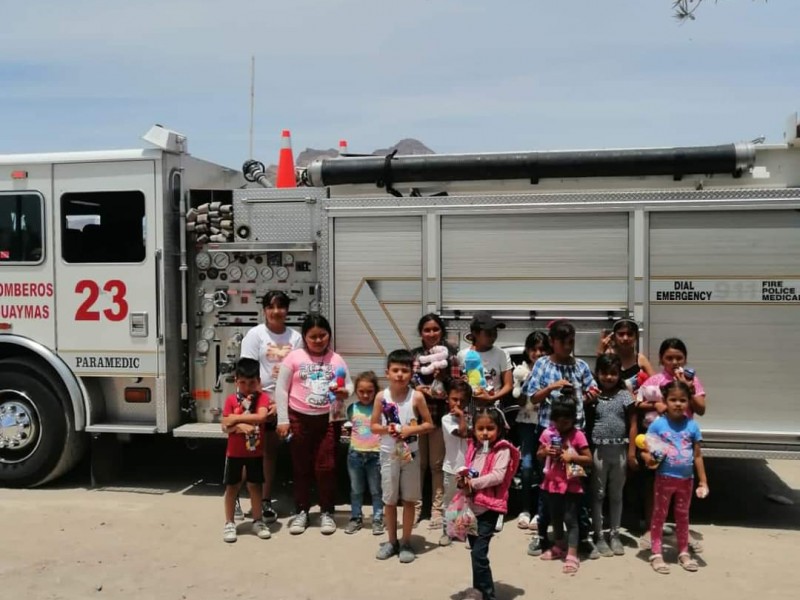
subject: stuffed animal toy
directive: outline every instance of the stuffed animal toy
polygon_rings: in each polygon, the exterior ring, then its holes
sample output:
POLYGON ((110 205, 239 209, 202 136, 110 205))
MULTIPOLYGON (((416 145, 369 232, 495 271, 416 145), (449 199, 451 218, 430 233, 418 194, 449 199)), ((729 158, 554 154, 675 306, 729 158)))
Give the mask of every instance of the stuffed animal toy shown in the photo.
POLYGON ((346 374, 346 370, 342 367, 338 367, 331 375, 331 380, 329 386, 329 401, 333 404, 336 400, 336 391, 345 388, 346 374))
POLYGON ((519 398, 522 394, 522 388, 530 373, 530 369, 527 364, 524 362, 514 368, 512 373, 513 383, 513 389, 512 394, 514 398, 519 398))
POLYGON ((467 381, 474 390, 485 389, 487 385, 484 369, 481 360, 480 356, 477 351, 471 349, 466 352, 463 360, 467 381))
POLYGON ((442 370, 447 368, 448 364, 448 358, 449 354, 448 349, 444 346, 434 346, 429 350, 428 354, 421 355, 417 358, 421 366, 419 370, 421 374, 426 375, 432 374, 437 369, 442 370))

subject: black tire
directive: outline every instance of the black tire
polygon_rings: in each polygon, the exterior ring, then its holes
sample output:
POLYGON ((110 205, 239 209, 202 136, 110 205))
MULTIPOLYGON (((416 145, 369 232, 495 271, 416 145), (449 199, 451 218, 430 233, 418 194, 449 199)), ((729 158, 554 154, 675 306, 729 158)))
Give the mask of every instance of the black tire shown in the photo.
POLYGON ((26 487, 38 485, 60 474, 67 463, 74 464, 76 452, 81 445, 74 429, 71 411, 64 402, 67 393, 59 388, 36 361, 25 358, 13 358, 0 361, 0 406, 13 404, 22 405, 32 418, 36 431, 30 438, 37 438, 20 449, 0 448, 0 485, 12 487, 26 487))

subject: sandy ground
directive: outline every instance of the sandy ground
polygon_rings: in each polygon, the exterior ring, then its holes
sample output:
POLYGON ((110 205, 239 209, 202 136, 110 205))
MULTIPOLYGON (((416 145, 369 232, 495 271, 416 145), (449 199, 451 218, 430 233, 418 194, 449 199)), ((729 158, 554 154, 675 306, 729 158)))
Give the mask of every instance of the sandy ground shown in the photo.
MULTIPOLYGON (((129 468, 119 485, 91 489, 84 472, 54 486, 35 490, 0 490, 0 588, 3 598, 38 599, 87 598, 156 599, 281 598, 370 599, 378 597, 411 599, 454 598, 471 583, 469 553, 462 543, 444 549, 434 546, 440 532, 428 530, 424 521, 415 532, 414 543, 419 553, 416 563, 401 566, 395 559, 380 563, 373 558, 379 540, 365 530, 348 537, 341 530, 326 538, 313 526, 302 536, 289 536, 283 518, 273 528, 273 538, 263 541, 244 533, 234 545, 222 542, 222 488, 215 483, 218 463, 213 460, 198 469, 197 460, 182 454, 167 465, 146 457, 129 468)), ((526 556, 528 535, 516 529, 514 520, 492 541, 490 555, 499 598, 590 598, 598 600, 628 598, 655 600, 663 598, 793 598, 800 586, 797 549, 800 544, 800 462, 713 460, 708 461, 712 497, 694 507, 692 528, 705 544, 699 573, 689 574, 675 567, 668 577, 654 574, 632 540, 626 556, 584 562, 577 577, 562 576, 559 565, 526 556), (793 506, 766 498, 772 493, 794 502, 793 506)), ((342 527, 348 519, 347 505, 341 505, 336 519, 342 527)))

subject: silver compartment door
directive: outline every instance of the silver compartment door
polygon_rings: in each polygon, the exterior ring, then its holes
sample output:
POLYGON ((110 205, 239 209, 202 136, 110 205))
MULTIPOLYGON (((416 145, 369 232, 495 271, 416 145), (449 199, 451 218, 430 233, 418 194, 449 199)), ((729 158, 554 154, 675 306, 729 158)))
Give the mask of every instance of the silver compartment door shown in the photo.
POLYGON ((396 348, 409 348, 417 345, 416 324, 422 312, 421 291, 422 261, 422 218, 414 216, 406 217, 335 217, 333 228, 333 273, 335 336, 336 350, 345 356, 352 374, 370 368, 380 375, 384 372, 386 355, 396 348))
POLYGON ((656 366, 658 345, 667 337, 679 337, 686 343, 689 351, 688 363, 696 369, 707 391, 708 411, 701 421, 701 427, 719 439, 759 440, 766 434, 796 434, 800 434, 800 406, 795 365, 800 364, 800 301, 764 301, 764 282, 783 282, 782 287, 800 292, 800 213, 793 210, 744 210, 723 212, 685 212, 651 213, 650 218, 650 307, 650 346, 656 366))

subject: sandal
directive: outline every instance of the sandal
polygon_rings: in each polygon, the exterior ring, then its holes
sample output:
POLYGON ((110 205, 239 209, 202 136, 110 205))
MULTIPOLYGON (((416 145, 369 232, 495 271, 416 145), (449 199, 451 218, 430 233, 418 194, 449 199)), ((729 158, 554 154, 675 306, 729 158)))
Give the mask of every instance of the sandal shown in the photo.
POLYGON ((694 572, 698 571, 698 563, 693 559, 689 553, 680 553, 678 556, 678 562, 681 567, 686 571, 690 572, 694 572))
POLYGON ((662 554, 655 554, 650 557, 649 561, 653 570, 660 574, 669 574, 670 570, 669 566, 665 563, 662 554))
POLYGON ((542 554, 541 553, 540 559, 545 561, 562 560, 566 555, 566 551, 558 546, 554 544, 553 546, 542 554))
POLYGON ((432 516, 428 524, 428 530, 438 530, 442 528, 443 524, 442 518, 437 516, 432 516))
POLYGON ((567 555, 565 559, 564 565, 562 569, 562 573, 570 575, 575 575, 578 571, 580 567, 580 560, 575 556, 567 555))
POLYGON ((517 522, 517 527, 520 529, 526 530, 529 528, 531 520, 530 514, 526 512, 521 512, 518 517, 517 522))

